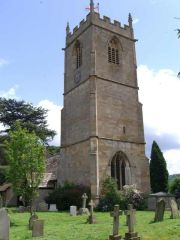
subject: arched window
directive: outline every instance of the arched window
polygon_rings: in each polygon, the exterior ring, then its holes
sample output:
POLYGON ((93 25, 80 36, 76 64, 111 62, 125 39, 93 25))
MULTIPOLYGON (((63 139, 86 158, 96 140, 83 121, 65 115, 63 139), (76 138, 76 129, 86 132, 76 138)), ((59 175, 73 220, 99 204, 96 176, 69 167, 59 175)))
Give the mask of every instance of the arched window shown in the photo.
POLYGON ((108 62, 111 63, 115 64, 119 64, 119 50, 118 43, 118 39, 114 38, 109 42, 108 47, 108 62))
POLYGON ((124 185, 126 185, 126 178, 127 178, 126 174, 126 170, 127 164, 129 168, 129 165, 128 160, 126 156, 123 152, 117 152, 112 159, 111 164, 111 177, 115 179, 117 182, 118 188, 119 190, 123 188, 124 185))
POLYGON ((75 44, 74 49, 74 51, 73 51, 76 58, 76 68, 78 69, 82 64, 82 49, 81 45, 79 41, 78 40, 75 44))

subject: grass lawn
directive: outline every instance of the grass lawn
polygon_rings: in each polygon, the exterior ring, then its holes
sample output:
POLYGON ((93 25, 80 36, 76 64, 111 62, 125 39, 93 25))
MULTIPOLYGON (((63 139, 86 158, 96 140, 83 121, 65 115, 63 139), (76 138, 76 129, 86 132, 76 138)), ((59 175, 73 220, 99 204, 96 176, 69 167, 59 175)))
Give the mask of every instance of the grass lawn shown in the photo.
MULTIPOLYGON (((109 235, 112 231, 112 217, 110 217, 109 213, 95 213, 97 220, 97 224, 90 225, 86 223, 87 216, 83 215, 83 216, 70 217, 68 213, 54 212, 56 213, 49 212, 45 213, 38 213, 39 218, 45 220, 45 228, 44 237, 40 238, 35 238, 33 239, 50 240, 107 240, 109 235)), ((165 212, 164 221, 159 223, 152 223, 154 216, 154 212, 138 211, 136 214, 136 224, 135 229, 139 234, 142 240, 180 240, 180 219, 170 219, 170 212, 165 212)), ((10 240, 25 240, 32 239, 31 235, 31 231, 28 230, 27 225, 29 217, 29 213, 13 213, 10 209, 9 213, 11 221, 10 240)), ((125 224, 125 215, 120 216, 120 233, 123 237, 125 232, 127 232, 127 227, 125 224)))

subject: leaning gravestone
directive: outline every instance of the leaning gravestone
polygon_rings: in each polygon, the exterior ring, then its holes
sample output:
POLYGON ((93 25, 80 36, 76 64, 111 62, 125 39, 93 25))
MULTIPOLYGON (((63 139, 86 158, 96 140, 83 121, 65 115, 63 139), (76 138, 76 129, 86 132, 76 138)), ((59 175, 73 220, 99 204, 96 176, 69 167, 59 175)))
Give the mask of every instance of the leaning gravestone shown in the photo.
POLYGON ((157 201, 155 215, 154 221, 156 222, 163 221, 165 208, 165 203, 164 199, 161 199, 161 198, 157 201))
POLYGON ((32 230, 32 237, 42 237, 44 234, 44 220, 41 220, 37 219, 39 220, 35 220, 33 221, 32 230))
POLYGON ((70 206, 70 215, 72 216, 76 216, 77 214, 77 206, 70 206))
POLYGON ((94 207, 95 205, 92 199, 89 203, 90 209, 90 214, 87 220, 87 221, 89 224, 93 224, 96 223, 96 217, 94 215, 94 207))
POLYGON ((131 239, 135 240, 139 240, 141 238, 139 237, 138 236, 137 232, 134 232, 135 219, 135 215, 136 211, 137 210, 133 209, 133 205, 131 204, 128 205, 128 209, 129 210, 125 211, 125 215, 127 216, 128 232, 129 233, 125 233, 125 240, 131 240, 131 239))
POLYGON ((119 216, 122 215, 122 211, 120 210, 119 209, 119 205, 115 205, 114 207, 114 211, 110 213, 110 216, 113 217, 113 231, 112 235, 109 236, 109 240, 120 240, 121 238, 121 236, 119 234, 119 216))
POLYGON ((179 218, 178 210, 178 206, 175 200, 173 199, 171 199, 169 205, 170 203, 171 213, 171 217, 172 219, 176 219, 179 218))
POLYGON ((10 220, 6 210, 3 208, 1 209, 0 210, 0 240, 9 240, 9 234, 10 224, 10 220))
MULTIPOLYGON (((32 230, 33 225, 33 221, 38 219, 38 216, 35 214, 34 214, 30 217, 29 222, 29 230, 32 230)), ((1 239, 0 238, 0 240, 1 240, 1 239)))

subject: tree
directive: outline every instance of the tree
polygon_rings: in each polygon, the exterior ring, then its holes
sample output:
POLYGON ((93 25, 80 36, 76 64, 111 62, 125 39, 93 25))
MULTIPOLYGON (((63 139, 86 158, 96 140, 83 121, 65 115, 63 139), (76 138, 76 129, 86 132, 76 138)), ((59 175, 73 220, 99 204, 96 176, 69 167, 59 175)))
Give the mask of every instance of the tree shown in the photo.
POLYGON ((19 123, 17 123, 14 130, 9 132, 9 139, 6 143, 7 154, 9 162, 9 166, 8 179, 12 184, 14 192, 18 195, 22 196, 26 204, 27 205, 31 206, 30 211, 32 215, 32 207, 33 201, 36 196, 38 192, 38 187, 42 179, 45 168, 45 149, 44 145, 40 139, 33 132, 29 134, 28 130, 22 128, 19 123))
POLYGON ((10 129, 11 130, 12 130, 16 121, 19 121, 22 127, 28 129, 29 133, 34 131, 39 138, 45 143, 46 143, 50 140, 52 140, 55 135, 55 131, 51 130, 47 128, 47 120, 46 122, 47 111, 41 107, 35 107, 31 104, 24 101, 18 101, 14 99, 10 99, 0 98, 0 121, 6 128, 7 129, 0 133, 8 133, 10 129))
POLYGON ((174 178, 174 179, 171 183, 169 188, 170 192, 176 196, 176 198, 180 198, 180 177, 178 177, 174 178))
POLYGON ((180 29, 177 29, 177 33, 179 39, 180 37, 180 29))
POLYGON ((164 160, 163 154, 160 149, 158 145, 154 140, 153 142, 151 152, 150 171, 150 175, 151 189, 153 193, 163 191, 163 192, 167 192, 168 190, 168 172, 165 159, 164 160))

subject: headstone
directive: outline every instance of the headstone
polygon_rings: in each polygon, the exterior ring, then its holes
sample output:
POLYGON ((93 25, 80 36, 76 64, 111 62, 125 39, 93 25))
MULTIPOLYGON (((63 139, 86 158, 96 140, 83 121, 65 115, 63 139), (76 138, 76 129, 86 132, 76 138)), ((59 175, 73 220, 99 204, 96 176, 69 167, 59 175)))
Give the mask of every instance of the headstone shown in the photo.
POLYGON ((95 205, 92 199, 89 203, 90 209, 90 214, 87 220, 87 221, 89 224, 93 224, 96 223, 96 217, 94 215, 94 205, 95 205))
POLYGON ((43 212, 49 211, 48 210, 48 204, 47 204, 44 202, 40 202, 38 205, 38 211, 43 212))
POLYGON ((29 222, 29 230, 32 230, 33 225, 33 221, 38 219, 38 216, 35 214, 34 214, 30 217, 29 222))
POLYGON ((164 200, 160 198, 161 199, 158 199, 156 206, 155 217, 154 221, 156 222, 163 221, 165 208, 165 201, 164 200))
POLYGON ((86 208, 86 202, 88 198, 88 197, 85 192, 82 196, 83 201, 82 204, 82 208, 86 208))
POLYGON ((139 240, 140 238, 139 236, 138 238, 138 233, 136 232, 134 232, 135 219, 135 215, 136 211, 137 210, 133 209, 133 205, 131 204, 128 205, 128 209, 129 210, 125 211, 125 215, 127 216, 128 232, 129 233, 125 233, 125 240, 139 240))
POLYGON ((114 211, 110 213, 110 216, 113 217, 113 234, 109 236, 109 240, 120 240, 121 238, 121 236, 119 234, 119 216, 122 215, 122 211, 120 210, 119 209, 119 205, 115 205, 114 207, 114 211))
POLYGON ((6 210, 3 208, 1 209, 0 210, 0 240, 9 240, 9 234, 10 224, 10 220, 6 210))
POLYGON ((24 213, 26 210, 27 209, 23 206, 19 206, 17 209, 17 212, 22 213, 24 213))
POLYGON ((70 215, 72 216, 76 216, 77 214, 77 206, 70 206, 70 215))
POLYGON ((86 209, 86 202, 88 198, 88 197, 85 192, 82 196, 82 201, 83 199, 82 204, 82 208, 80 208, 78 214, 80 215, 85 214, 89 215, 89 211, 87 207, 86 209))
POLYGON ((49 212, 50 211, 54 212, 58 211, 56 207, 56 204, 50 204, 49 212))
POLYGON ((171 199, 170 202, 171 214, 171 218, 174 219, 179 218, 178 210, 178 206, 175 200, 173 199, 171 199))
POLYGON ((32 237, 42 237, 44 234, 44 220, 41 220, 37 219, 39 220, 35 220, 33 221, 32 232, 32 237))

